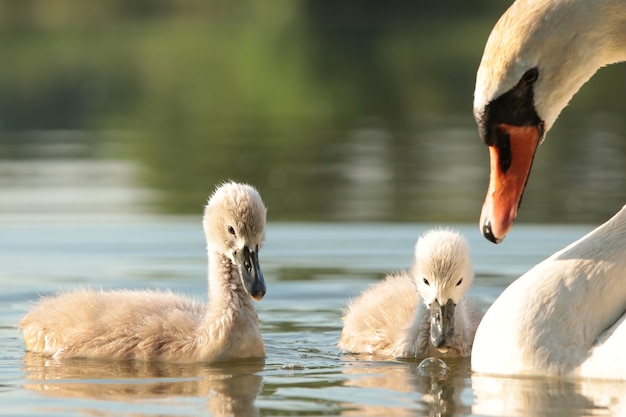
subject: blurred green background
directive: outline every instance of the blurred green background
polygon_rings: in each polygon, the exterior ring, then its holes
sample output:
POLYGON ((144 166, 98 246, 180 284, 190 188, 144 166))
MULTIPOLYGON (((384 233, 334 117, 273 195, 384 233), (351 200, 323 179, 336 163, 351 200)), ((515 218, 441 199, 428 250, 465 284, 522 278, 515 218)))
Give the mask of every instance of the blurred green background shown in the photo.
MULTIPOLYGON (((272 221, 365 221, 476 222, 488 183, 488 154, 476 132, 471 110, 475 74, 489 30, 511 2, 500 0, 383 1, 283 0, 259 1, 139 0, 87 1, 81 0, 2 0, 0 8, 0 214, 51 212, 142 212, 198 214, 215 184, 227 179, 251 182, 262 192, 272 221)), ((539 151, 519 219, 525 222, 600 222, 622 207, 626 188, 626 88, 623 65, 602 69, 574 98, 539 151)))

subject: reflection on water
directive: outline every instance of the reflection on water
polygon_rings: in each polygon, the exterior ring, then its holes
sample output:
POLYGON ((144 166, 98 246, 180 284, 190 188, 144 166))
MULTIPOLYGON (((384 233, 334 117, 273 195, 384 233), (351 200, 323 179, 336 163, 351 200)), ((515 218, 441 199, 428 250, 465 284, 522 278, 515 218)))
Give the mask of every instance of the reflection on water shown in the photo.
POLYGON ((467 415, 470 411, 470 404, 461 396, 466 387, 470 372, 468 359, 448 359, 449 371, 445 373, 433 369, 425 371, 418 369, 418 363, 400 362, 373 362, 369 364, 360 361, 347 363, 343 373, 349 378, 345 381, 346 386, 359 388, 363 393, 357 406, 344 413, 344 415, 391 416, 404 416, 415 415, 415 411, 420 411, 426 415, 433 417, 467 415), (382 401, 376 399, 376 393, 384 393, 382 401))
MULTIPOLYGON (((205 405, 207 411, 214 416, 258 416, 260 411, 253 404, 261 389, 263 379, 258 373, 263 370, 264 364, 263 360, 229 363, 220 365, 151 363, 134 361, 100 361, 81 359, 58 361, 46 358, 38 354, 28 353, 24 356, 24 373, 28 381, 24 386, 28 389, 38 391, 48 396, 77 399, 103 400, 124 403, 139 403, 149 399, 170 398, 169 405, 175 409, 177 402, 184 403, 186 398, 200 399, 205 405)), ((39 409, 44 413, 49 410, 39 409)), ((193 408, 201 405, 196 403, 193 408)))
POLYGON ((138 212, 147 207, 155 193, 136 186, 137 166, 133 162, 118 160, 95 160, 71 159, 47 160, 0 161, 0 213, 40 213, 44 211, 48 213, 101 213, 138 212))
POLYGON ((567 379, 535 378, 492 377, 481 375, 472 375, 472 388, 475 398, 475 403, 472 408, 472 412, 477 415, 494 416, 552 416, 556 415, 571 416, 606 415, 621 416, 626 412, 626 381, 598 381, 567 379))
MULTIPOLYGON (((170 413, 188 413, 190 409, 209 412, 213 416, 254 416, 272 414, 308 415, 312 412, 350 416, 411 416, 417 413, 431 417, 454 416, 559 416, 622 415, 626 410, 626 382, 498 377, 471 374, 468 359, 448 360, 449 372, 419 371, 416 361, 368 361, 347 356, 333 366, 326 358, 326 366, 319 368, 311 363, 322 359, 312 348, 305 353, 312 361, 265 367, 263 361, 236 362, 218 365, 184 365, 137 362, 114 362, 74 359, 60 362, 27 353, 24 357, 25 388, 39 392, 49 397, 69 400, 37 408, 37 412, 60 411, 75 408, 80 399, 97 400, 139 407, 136 415, 150 415, 162 406, 170 413)), ((103 411, 111 405, 92 403, 81 412, 88 413, 103 411)))
MULTIPOLYGON (((144 178, 147 163, 140 158, 123 160, 76 154, 72 157, 59 156, 48 149, 66 146, 52 131, 40 158, 0 159, 0 213, 122 213, 171 210, 196 214, 214 185, 228 178, 238 178, 258 187, 269 209, 268 217, 274 221, 288 220, 343 221, 477 222, 487 185, 488 164, 486 147, 476 141, 474 122, 468 118, 432 117, 410 127, 411 140, 398 140, 398 134, 379 126, 357 127, 316 148, 281 149, 272 145, 247 159, 246 165, 263 163, 253 175, 237 175, 237 169, 223 170, 211 158, 237 159, 241 156, 233 149, 228 150, 229 155, 220 155, 222 148, 209 147, 195 151, 207 156, 205 160, 193 162, 183 158, 176 161, 187 169, 197 163, 195 178, 203 178, 201 187, 190 184, 188 178, 170 178, 176 193, 160 187, 148 188, 144 178), (178 193, 185 193, 184 199, 177 199, 178 193), (291 166, 280 168, 288 161, 291 166)), ((618 131, 602 132, 584 130, 571 132, 568 137, 551 137, 538 152, 518 223, 543 222, 602 223, 621 207, 626 183, 626 141, 618 131)), ((117 154, 127 147, 118 143, 123 135, 111 134, 117 154)), ((180 165, 154 168, 175 173, 181 171, 180 165)), ((42 144, 29 144, 32 154, 37 155, 42 144)), ((47 132, 38 132, 46 138, 47 132)))
MULTIPOLYGON (((0 212, 79 211, 124 212, 150 209, 161 212, 195 214, 214 185, 229 178, 258 185, 275 221, 347 221, 476 222, 487 189, 488 151, 478 138, 470 107, 476 68, 487 34, 504 6, 497 0, 386 3, 373 1, 275 0, 261 8, 252 0, 195 2, 128 0, 88 8, 82 0, 66 0, 52 12, 46 1, 8 2, 0 17, 3 33, 0 42, 6 64, 0 68, 0 212)), ((626 183, 626 128, 622 116, 626 110, 622 67, 602 69, 566 110, 539 151, 518 222, 601 222, 620 208, 626 183)))

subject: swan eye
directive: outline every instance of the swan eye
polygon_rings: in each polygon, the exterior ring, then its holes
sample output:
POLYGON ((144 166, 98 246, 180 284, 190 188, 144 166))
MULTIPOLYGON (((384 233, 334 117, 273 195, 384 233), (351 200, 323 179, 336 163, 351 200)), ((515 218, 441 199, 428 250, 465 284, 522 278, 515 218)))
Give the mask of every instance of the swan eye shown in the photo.
POLYGON ((232 226, 228 226, 228 232, 233 235, 235 235, 236 234, 234 228, 232 226))
POLYGON ((430 285, 429 282, 425 276, 423 279, 424 285, 425 283, 428 287, 430 285))
POLYGON ((463 279, 462 278, 460 279, 459 280, 456 284, 456 286, 458 286, 462 283, 463 279))
POLYGON ((535 67, 531 69, 530 69, 523 74, 522 79, 524 83, 529 85, 534 83, 538 79, 539 73, 538 69, 535 67))

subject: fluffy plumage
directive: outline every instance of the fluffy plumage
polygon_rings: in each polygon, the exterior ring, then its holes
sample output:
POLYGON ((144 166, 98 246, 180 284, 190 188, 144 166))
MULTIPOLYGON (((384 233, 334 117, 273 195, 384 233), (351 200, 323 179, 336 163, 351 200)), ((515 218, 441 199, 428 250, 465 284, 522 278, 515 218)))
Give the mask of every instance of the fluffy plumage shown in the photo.
POLYGON ((258 262, 258 254, 263 242, 266 217, 266 209, 257 191, 252 186, 230 182, 220 186, 210 198, 205 210, 203 223, 209 258, 209 306, 168 291, 136 290, 105 290, 79 289, 44 298, 31 309, 18 325, 23 334, 27 350, 44 354, 59 359, 77 357, 150 360, 188 362, 213 362, 246 357, 263 357, 265 353, 257 316, 251 298, 261 299, 265 293, 265 284, 258 262))
POLYGON ((434 229, 425 233, 416 243, 413 264, 409 272, 404 271, 387 275, 384 280, 373 285, 348 305, 343 319, 344 323, 338 346, 346 352, 363 353, 397 357, 448 356, 469 356, 476 328, 482 314, 479 309, 463 296, 472 284, 473 276, 469 246, 464 238, 455 231, 434 229), (435 318, 434 309, 440 308, 445 317, 445 306, 455 305, 449 324, 439 322, 437 331, 431 324, 435 318), (434 337, 434 332, 441 333, 439 338, 434 337))

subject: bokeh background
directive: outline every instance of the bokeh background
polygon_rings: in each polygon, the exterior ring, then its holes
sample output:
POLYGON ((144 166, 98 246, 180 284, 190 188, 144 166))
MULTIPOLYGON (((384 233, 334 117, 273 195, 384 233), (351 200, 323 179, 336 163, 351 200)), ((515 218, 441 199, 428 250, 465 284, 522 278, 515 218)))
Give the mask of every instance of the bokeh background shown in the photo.
MULTIPOLYGON (((1 0, 0 9, 0 215, 108 213, 149 213, 200 214, 208 194, 224 179, 244 180, 258 187, 266 201, 271 221, 341 221, 476 222, 487 186, 489 154, 477 135, 471 112, 475 74, 488 33, 510 2, 506 0, 375 1, 353 0, 208 0, 1 0)), ((626 87, 623 65, 604 68, 574 98, 539 151, 519 218, 519 222, 600 222, 622 207, 626 188, 626 87)))

